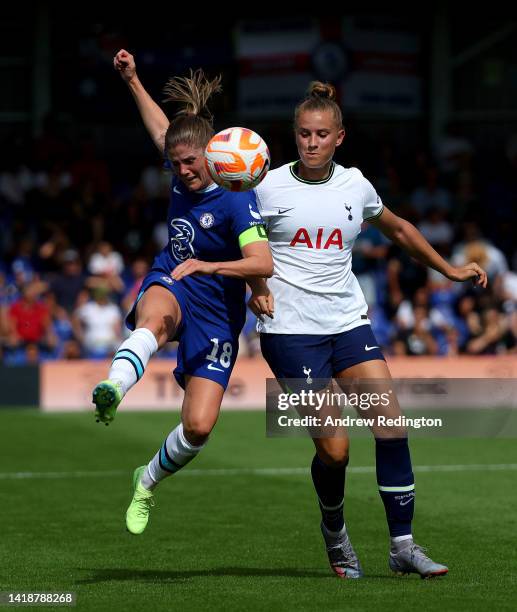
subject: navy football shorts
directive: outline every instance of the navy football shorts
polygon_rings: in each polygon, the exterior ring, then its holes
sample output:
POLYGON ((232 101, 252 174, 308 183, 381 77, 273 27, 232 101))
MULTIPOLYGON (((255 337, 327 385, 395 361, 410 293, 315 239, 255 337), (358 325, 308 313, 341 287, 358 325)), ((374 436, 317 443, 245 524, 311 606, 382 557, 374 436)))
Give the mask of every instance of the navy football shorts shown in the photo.
POLYGON ((279 334, 261 333, 260 338, 262 353, 272 371, 277 379, 298 379, 297 390, 305 388, 304 379, 308 388, 312 385, 312 381, 317 381, 319 388, 326 386, 331 378, 341 371, 355 365, 371 360, 385 359, 369 324, 364 324, 339 334, 319 335, 297 334, 279 334))
POLYGON ((159 285, 170 291, 177 298, 182 314, 182 320, 174 339, 179 341, 177 357, 177 365, 173 373, 179 385, 185 389, 185 375, 197 376, 215 381, 226 389, 236 360, 239 344, 238 339, 244 320, 230 323, 224 316, 225 307, 221 304, 221 318, 214 316, 214 311, 208 312, 206 307, 188 294, 181 282, 175 281, 164 271, 153 269, 144 279, 135 303, 126 318, 126 326, 131 330, 135 330, 136 305, 146 290, 153 285, 159 285))

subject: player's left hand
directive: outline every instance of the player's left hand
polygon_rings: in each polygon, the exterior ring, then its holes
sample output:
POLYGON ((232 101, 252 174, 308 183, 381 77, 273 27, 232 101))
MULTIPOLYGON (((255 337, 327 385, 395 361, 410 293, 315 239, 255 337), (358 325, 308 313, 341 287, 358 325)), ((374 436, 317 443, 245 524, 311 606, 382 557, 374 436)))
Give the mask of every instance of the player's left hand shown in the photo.
POLYGON ((447 277, 451 280, 459 282, 465 281, 471 279, 474 285, 486 288, 488 281, 486 271, 481 268, 476 262, 470 262, 464 266, 458 267, 452 267, 447 277))
POLYGON ((195 259, 188 259, 188 260, 180 264, 171 272, 171 276, 174 280, 178 281, 187 276, 195 274, 206 275, 215 274, 217 265, 215 262, 207 262, 195 259))

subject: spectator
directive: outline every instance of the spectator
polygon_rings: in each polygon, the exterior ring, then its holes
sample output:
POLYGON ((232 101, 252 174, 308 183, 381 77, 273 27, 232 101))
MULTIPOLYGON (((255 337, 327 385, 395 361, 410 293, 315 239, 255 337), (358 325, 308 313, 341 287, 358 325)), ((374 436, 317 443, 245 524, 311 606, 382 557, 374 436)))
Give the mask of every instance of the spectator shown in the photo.
POLYGON ((355 243, 353 250, 353 271, 360 285, 365 297, 367 303, 369 307, 375 306, 377 302, 377 289, 378 281, 377 274, 385 261, 388 250, 388 242, 379 230, 370 224, 366 223, 364 228, 359 235, 355 243))
POLYGON ((109 300, 109 291, 108 287, 99 286, 91 290, 92 299, 78 308, 73 316, 73 324, 75 335, 79 340, 84 350, 85 356, 91 358, 104 358, 109 357, 120 343, 122 335, 122 318, 118 307, 109 300))
POLYGON ((166 206, 169 198, 170 182, 170 171, 164 170, 162 162, 161 164, 149 165, 144 168, 141 174, 139 186, 141 187, 147 200, 154 200, 156 199, 164 201, 166 206))
POLYGON ((149 270, 149 265, 146 260, 139 258, 133 262, 131 267, 132 279, 133 279, 130 287, 126 293, 122 301, 122 307, 125 312, 129 311, 136 300, 142 282, 149 270))
POLYGON ((445 253, 450 252, 450 247, 453 237, 453 229, 447 218, 447 214, 443 209, 435 208, 430 208, 427 212, 423 219, 417 226, 420 231, 430 244, 443 255, 445 253))
POLYGON ((45 301, 48 307, 50 315, 53 332, 57 339, 57 344, 55 352, 55 357, 61 359, 76 359, 81 357, 81 349, 79 344, 75 337, 71 319, 65 308, 64 308, 57 303, 54 293, 48 291, 45 297, 45 301))
POLYGON ((436 167, 427 167, 425 174, 425 184, 417 187, 410 196, 410 202, 412 206, 417 213, 421 217, 425 216, 430 209, 435 208, 448 212, 452 209, 452 198, 450 192, 445 188, 438 185, 438 173, 436 167))
POLYGON ((51 283, 51 289, 59 306, 63 307, 70 316, 77 307, 81 297, 85 297, 85 276, 82 270, 82 265, 77 251, 73 249, 68 249, 61 255, 61 273, 54 278, 51 283))
POLYGON ((0 357, 3 356, 3 350, 5 345, 7 344, 9 331, 8 316, 9 307, 11 303, 9 296, 8 285, 5 273, 1 268, 0 270, 0 357))
POLYGON ((31 282, 35 276, 35 270, 33 258, 34 245, 32 240, 25 236, 20 242, 17 251, 17 253, 12 263, 12 270, 13 274, 16 278, 18 283, 23 284, 31 282))
POLYGON ((56 225, 47 233, 38 251, 39 259, 46 274, 54 274, 60 270, 62 265, 62 258, 65 251, 72 249, 71 244, 70 237, 66 230, 56 225))
POLYGON ((389 315, 395 312, 404 299, 411 299, 418 289, 427 285, 428 277, 428 270, 419 264, 407 254, 407 252, 394 245, 389 248, 388 256, 387 273, 388 295, 388 300, 385 305, 389 315))
POLYGON ((496 308, 489 308, 482 313, 482 324, 478 334, 466 344, 466 352, 473 355, 486 354, 496 354, 504 351, 505 346, 503 340, 508 328, 503 316, 496 308))
POLYGON ((394 355, 411 355, 415 356, 430 355, 436 355, 438 351, 438 347, 436 342, 430 332, 429 315, 427 309, 423 306, 416 306, 414 309, 414 322, 411 328, 405 331, 400 331, 394 343, 394 355))
POLYGON ((464 224, 464 241, 460 243, 453 249, 451 261, 453 265, 459 266, 463 265, 467 261, 475 261, 486 270, 490 284, 494 285, 496 282, 500 282, 500 277, 508 271, 508 264, 502 251, 482 236, 479 226, 473 222, 468 222, 464 224))
POLYGON ((40 296, 46 289, 46 285, 36 280, 23 286, 20 299, 10 306, 8 314, 9 329, 8 334, 8 344, 11 349, 21 349, 25 351, 28 357, 33 351, 33 345, 42 349, 48 351, 56 346, 57 340, 52 329, 48 306, 40 300, 40 296))
POLYGON ((101 276, 120 275, 124 269, 124 265, 122 257, 119 253, 115 251, 109 242, 103 241, 98 244, 97 248, 90 258, 88 266, 89 272, 92 274, 101 276))
POLYGON ((118 294, 122 294, 124 289, 124 284, 122 280, 121 275, 124 269, 124 262, 122 256, 114 250, 111 244, 107 240, 99 243, 96 249, 90 258, 88 265, 88 269, 92 276, 88 280, 88 287, 103 287, 108 286, 110 290, 118 294))
POLYGON ((495 294, 501 293, 501 286, 504 276, 508 270, 506 260, 501 251, 484 241, 474 241, 466 244, 462 247, 455 250, 452 257, 452 261, 454 265, 464 265, 458 262, 469 261, 474 261, 486 270, 490 285, 489 290, 495 294))
POLYGON ((456 306, 456 310, 455 327, 458 332, 458 344, 460 353, 465 352, 465 348, 469 340, 475 337, 481 333, 481 321, 478 313, 476 309, 476 302, 472 294, 466 294, 460 298, 456 306))
POLYGON ((428 318, 423 322, 426 330, 430 332, 437 344, 439 354, 443 355, 449 353, 448 339, 456 341, 454 336, 450 333, 453 328, 454 322, 452 309, 449 309, 447 304, 432 304, 431 298, 436 299, 437 294, 429 292, 428 288, 423 287, 418 289, 415 293, 412 301, 408 300, 404 300, 397 310, 396 321, 398 329, 403 332, 414 328, 416 322, 415 315, 415 311, 418 307, 425 309, 428 318))

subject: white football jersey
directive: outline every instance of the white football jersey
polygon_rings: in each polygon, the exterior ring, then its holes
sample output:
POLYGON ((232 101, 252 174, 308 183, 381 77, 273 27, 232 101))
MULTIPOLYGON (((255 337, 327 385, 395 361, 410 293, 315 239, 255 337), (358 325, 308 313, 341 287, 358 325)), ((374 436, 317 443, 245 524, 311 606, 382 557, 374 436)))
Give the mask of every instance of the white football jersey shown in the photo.
POLYGON ((370 322, 366 317, 367 305, 357 280, 352 272, 352 248, 364 220, 370 220, 382 214, 383 205, 374 188, 357 168, 345 168, 333 162, 328 178, 320 181, 307 181, 295 175, 296 161, 269 172, 260 185, 255 188, 258 207, 266 226, 274 263, 274 274, 267 282, 275 301, 274 320, 264 317, 263 323, 259 320, 257 328, 259 332, 294 334, 330 334, 339 333, 370 322))

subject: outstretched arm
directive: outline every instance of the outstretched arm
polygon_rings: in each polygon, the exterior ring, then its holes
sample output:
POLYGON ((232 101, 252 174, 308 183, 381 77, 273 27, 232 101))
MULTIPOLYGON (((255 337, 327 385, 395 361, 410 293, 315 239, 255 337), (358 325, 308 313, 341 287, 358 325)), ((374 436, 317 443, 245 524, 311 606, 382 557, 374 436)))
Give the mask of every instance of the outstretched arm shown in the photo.
POLYGON ((417 229, 410 222, 397 216, 386 207, 384 207, 382 214, 370 222, 375 226, 386 236, 406 251, 419 262, 438 271, 451 280, 460 282, 472 279, 473 283, 486 289, 487 283, 487 274, 477 263, 472 262, 460 267, 454 267, 444 260, 417 229))
POLYGON ((145 89, 139 79, 136 72, 136 65, 133 55, 122 48, 115 56, 113 60, 114 67, 119 73, 121 77, 126 83, 136 103, 145 126, 154 143, 162 155, 165 147, 165 134, 169 126, 169 120, 163 111, 159 106, 151 97, 145 89))

